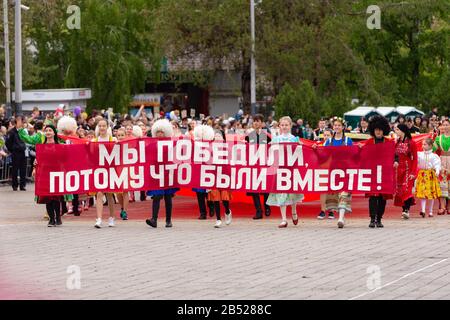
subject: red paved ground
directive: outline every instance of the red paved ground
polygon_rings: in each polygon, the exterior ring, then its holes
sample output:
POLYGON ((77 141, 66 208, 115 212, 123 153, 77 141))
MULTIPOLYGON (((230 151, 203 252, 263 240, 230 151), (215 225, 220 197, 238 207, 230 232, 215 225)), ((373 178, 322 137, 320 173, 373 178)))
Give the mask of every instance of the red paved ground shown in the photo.
MULTIPOLYGON (((184 196, 176 195, 173 199, 173 217, 177 219, 181 218, 186 219, 194 219, 198 218, 199 214, 196 197, 184 196)), ((150 216, 152 201, 149 196, 145 202, 138 201, 130 204, 128 215, 130 219, 144 220, 150 216)), ((256 213, 252 203, 248 202, 241 202, 231 201, 231 209, 233 213, 233 217, 242 218, 251 218, 256 213)), ((368 218, 368 199, 361 195, 354 195, 352 204, 353 212, 350 217, 357 218, 368 218)), ((315 219, 320 211, 320 205, 319 201, 304 202, 298 206, 298 211, 301 218, 315 219)), ((392 219, 399 219, 401 214, 401 208, 393 207, 393 201, 389 200, 386 210, 385 218, 392 219)), ((81 218, 95 219, 95 210, 92 208, 83 212, 81 218)), ((271 218, 280 219, 279 209, 273 206, 271 218)), ((419 206, 417 205, 412 208, 411 213, 413 217, 418 216, 419 210, 419 206)), ((165 216, 163 201, 161 202, 160 217, 165 216)), ((74 217, 70 215, 65 219, 80 219, 80 217, 74 217)), ((433 211, 437 212, 437 202, 433 211)), ((107 214, 106 206, 104 210, 105 218, 107 214)), ((115 211, 119 212, 120 208, 116 204, 117 210, 115 211)), ((139 198, 137 192, 136 197, 139 198)))

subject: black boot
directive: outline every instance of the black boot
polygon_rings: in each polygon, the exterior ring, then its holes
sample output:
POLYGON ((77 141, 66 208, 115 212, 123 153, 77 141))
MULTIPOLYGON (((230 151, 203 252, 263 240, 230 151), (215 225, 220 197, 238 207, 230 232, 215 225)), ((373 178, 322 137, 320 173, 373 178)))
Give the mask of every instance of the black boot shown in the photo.
POLYGON ((378 216, 377 222, 376 223, 376 227, 379 228, 383 228, 384 226, 381 221, 382 221, 382 216, 378 216))
POLYGON ((214 205, 212 201, 209 201, 207 202, 209 211, 209 216, 212 217, 215 215, 214 209, 214 205))
POLYGON ((55 222, 56 226, 61 226, 62 224, 61 215, 58 213, 56 213, 56 217, 55 222))
POLYGON ((166 224, 165 227, 167 228, 171 228, 172 226, 171 220, 166 220, 166 224))
POLYGON ((375 219, 372 218, 369 225, 369 228, 375 228, 377 221, 376 223, 375 219))
POLYGON ((61 201, 61 210, 63 216, 65 214, 68 213, 68 209, 65 201, 61 201))
POLYGON ((55 227, 56 225, 54 213, 52 212, 53 213, 48 213, 49 217, 48 227, 55 227))
POLYGON ((253 218, 253 220, 256 220, 263 219, 262 212, 257 212, 253 218))
POLYGON ((147 219, 146 222, 148 225, 154 228, 157 228, 157 221, 152 218, 153 219, 147 219))

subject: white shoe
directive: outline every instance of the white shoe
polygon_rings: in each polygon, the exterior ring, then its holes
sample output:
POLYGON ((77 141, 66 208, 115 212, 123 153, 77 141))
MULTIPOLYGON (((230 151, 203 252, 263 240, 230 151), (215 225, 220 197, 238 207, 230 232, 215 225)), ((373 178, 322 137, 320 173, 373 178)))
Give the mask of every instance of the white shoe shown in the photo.
POLYGON ((215 226, 214 224, 214 228, 220 228, 222 224, 222 221, 221 220, 217 220, 215 226))
POLYGON ((410 217, 408 212, 402 212, 402 215, 403 219, 407 220, 407 219, 411 218, 410 217))
POLYGON ((109 228, 110 227, 114 227, 115 225, 115 219, 112 217, 110 217, 108 221, 109 228))
POLYGON ((344 220, 339 220, 338 223, 338 228, 343 228, 345 224, 344 220))
POLYGON ((102 225, 102 220, 101 218, 97 218, 96 220, 95 227, 96 228, 100 229, 102 225))
POLYGON ((429 217, 433 217, 433 213, 429 213, 428 217, 429 215, 429 217))
POLYGON ((232 221, 232 214, 231 209, 229 214, 225 214, 226 218, 226 225, 230 225, 232 221))

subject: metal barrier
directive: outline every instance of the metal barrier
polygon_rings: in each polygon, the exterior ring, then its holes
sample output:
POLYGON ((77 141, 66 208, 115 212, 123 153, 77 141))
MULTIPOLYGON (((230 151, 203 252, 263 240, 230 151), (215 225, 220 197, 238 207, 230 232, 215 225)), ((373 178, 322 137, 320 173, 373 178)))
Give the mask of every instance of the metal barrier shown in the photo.
MULTIPOLYGON (((11 156, 8 156, 8 157, 0 159, 0 183, 10 183, 11 181, 12 161, 11 156)), ((27 160, 27 165, 26 174, 27 180, 32 181, 34 181, 34 178, 32 178, 32 168, 33 162, 32 164, 32 159, 28 157, 27 160)))

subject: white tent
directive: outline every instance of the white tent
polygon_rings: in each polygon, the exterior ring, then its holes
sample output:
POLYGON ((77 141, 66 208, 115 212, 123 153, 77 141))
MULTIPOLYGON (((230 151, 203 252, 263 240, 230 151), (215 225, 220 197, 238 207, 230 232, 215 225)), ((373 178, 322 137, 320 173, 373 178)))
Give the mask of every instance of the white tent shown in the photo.
POLYGON ((377 109, 373 108, 375 107, 367 106, 361 106, 354 109, 345 113, 344 112, 344 116, 360 116, 362 117, 377 109))
POLYGON ((379 106, 381 107, 377 107, 377 111, 383 116, 385 116, 385 117, 391 113, 396 111, 396 109, 395 107, 387 106, 379 106))
POLYGON ((411 118, 419 115, 422 116, 424 115, 424 112, 421 111, 412 106, 399 106, 395 109, 398 113, 411 118))
POLYGON ((359 124, 360 120, 362 117, 369 118, 369 117, 379 113, 376 109, 376 108, 369 106, 361 106, 348 112, 344 113, 344 118, 348 125, 354 128, 359 124))

